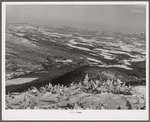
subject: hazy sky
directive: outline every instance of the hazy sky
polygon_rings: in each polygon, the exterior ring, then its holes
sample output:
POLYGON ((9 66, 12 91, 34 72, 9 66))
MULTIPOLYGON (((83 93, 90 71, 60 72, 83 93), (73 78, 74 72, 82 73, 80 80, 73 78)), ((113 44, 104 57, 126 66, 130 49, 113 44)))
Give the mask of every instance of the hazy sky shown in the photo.
POLYGON ((135 31, 145 31, 146 25, 146 6, 144 5, 33 5, 17 5, 13 6, 7 5, 6 10, 6 17, 8 22, 39 22, 44 24, 46 23, 56 25, 71 26, 75 27, 73 26, 84 28, 100 30, 105 31, 127 31, 128 29, 132 29, 135 31))

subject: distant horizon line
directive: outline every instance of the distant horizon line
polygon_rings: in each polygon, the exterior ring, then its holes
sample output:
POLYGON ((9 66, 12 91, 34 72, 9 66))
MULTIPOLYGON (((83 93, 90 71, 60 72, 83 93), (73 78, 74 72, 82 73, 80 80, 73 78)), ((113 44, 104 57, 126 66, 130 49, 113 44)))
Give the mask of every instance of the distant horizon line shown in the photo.
MULTIPOLYGON (((55 27, 53 24, 53 27, 58 28, 64 27, 65 29, 65 27, 68 28, 66 27, 71 28, 84 29, 91 31, 105 32, 119 33, 135 34, 147 33, 145 32, 147 31, 135 31, 132 29, 128 29, 128 31, 119 31, 105 30, 94 29, 90 28, 92 29, 80 27, 76 26, 77 27, 73 26, 69 26, 65 25, 66 26, 57 25, 59 26, 55 25, 55 27)), ((8 24, 40 24, 37 22, 30 22, 32 23, 26 22, 10 22, 6 21, 6 26, 8 22, 8 24)), ((42 25, 47 26, 47 25, 42 23, 42 25)))

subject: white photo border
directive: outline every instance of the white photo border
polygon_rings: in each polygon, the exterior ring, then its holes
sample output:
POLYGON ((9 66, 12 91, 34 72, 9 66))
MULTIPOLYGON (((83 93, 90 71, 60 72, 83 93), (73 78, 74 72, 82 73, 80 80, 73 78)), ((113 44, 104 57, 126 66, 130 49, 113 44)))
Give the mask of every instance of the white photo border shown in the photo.
POLYGON ((2 2, 2 120, 51 120, 148 120, 149 118, 149 39, 149 3, 144 1, 135 2, 133 1, 124 1, 118 2, 114 1, 112 2, 108 1, 110 2, 2 2), (6 110, 5 107, 5 40, 6 12, 6 5, 146 5, 146 75, 146 103, 146 110, 97 110, 71 110, 73 111, 72 115, 69 110, 6 110))

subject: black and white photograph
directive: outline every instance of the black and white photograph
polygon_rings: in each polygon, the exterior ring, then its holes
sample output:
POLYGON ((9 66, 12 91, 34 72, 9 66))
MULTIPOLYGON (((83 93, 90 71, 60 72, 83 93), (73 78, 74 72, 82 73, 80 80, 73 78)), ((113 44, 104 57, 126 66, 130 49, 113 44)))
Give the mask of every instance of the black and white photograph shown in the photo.
MULTIPOLYGON (((8 2, 4 2, 3 7, 2 25, 3 27, 2 49, 3 53, 2 58, 3 58, 2 73, 3 106, 2 107, 6 118, 6 112, 14 113, 14 116, 21 115, 22 112, 41 112, 41 116, 46 116, 45 111, 53 113, 56 114, 52 117, 56 119, 63 116, 62 120, 76 116, 82 119, 94 119, 99 119, 98 113, 106 114, 102 117, 110 119, 116 114, 118 118, 125 117, 127 113, 131 114, 126 118, 133 117, 131 112, 137 112, 136 116, 138 120, 147 118, 149 106, 148 99, 149 80, 148 77, 149 56, 148 23, 148 2, 62 2, 8 2), (93 112, 90 114, 83 116, 85 112, 93 112), (63 115, 63 112, 67 113, 68 115, 63 115), (123 110, 124 115, 120 115, 123 110), (110 116, 106 115, 109 111, 110 116), (16 110, 18 114, 15 114, 16 110)), ((39 118, 39 114, 33 116, 39 118)), ((28 113, 23 115, 26 118, 28 113)))

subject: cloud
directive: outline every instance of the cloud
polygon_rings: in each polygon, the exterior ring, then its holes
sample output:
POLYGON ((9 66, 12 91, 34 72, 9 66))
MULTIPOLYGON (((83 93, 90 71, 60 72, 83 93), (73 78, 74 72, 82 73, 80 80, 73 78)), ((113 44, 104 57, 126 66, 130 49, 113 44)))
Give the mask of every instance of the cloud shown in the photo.
POLYGON ((135 6, 130 6, 129 8, 131 13, 138 13, 145 14, 146 12, 146 5, 133 5, 135 6))

